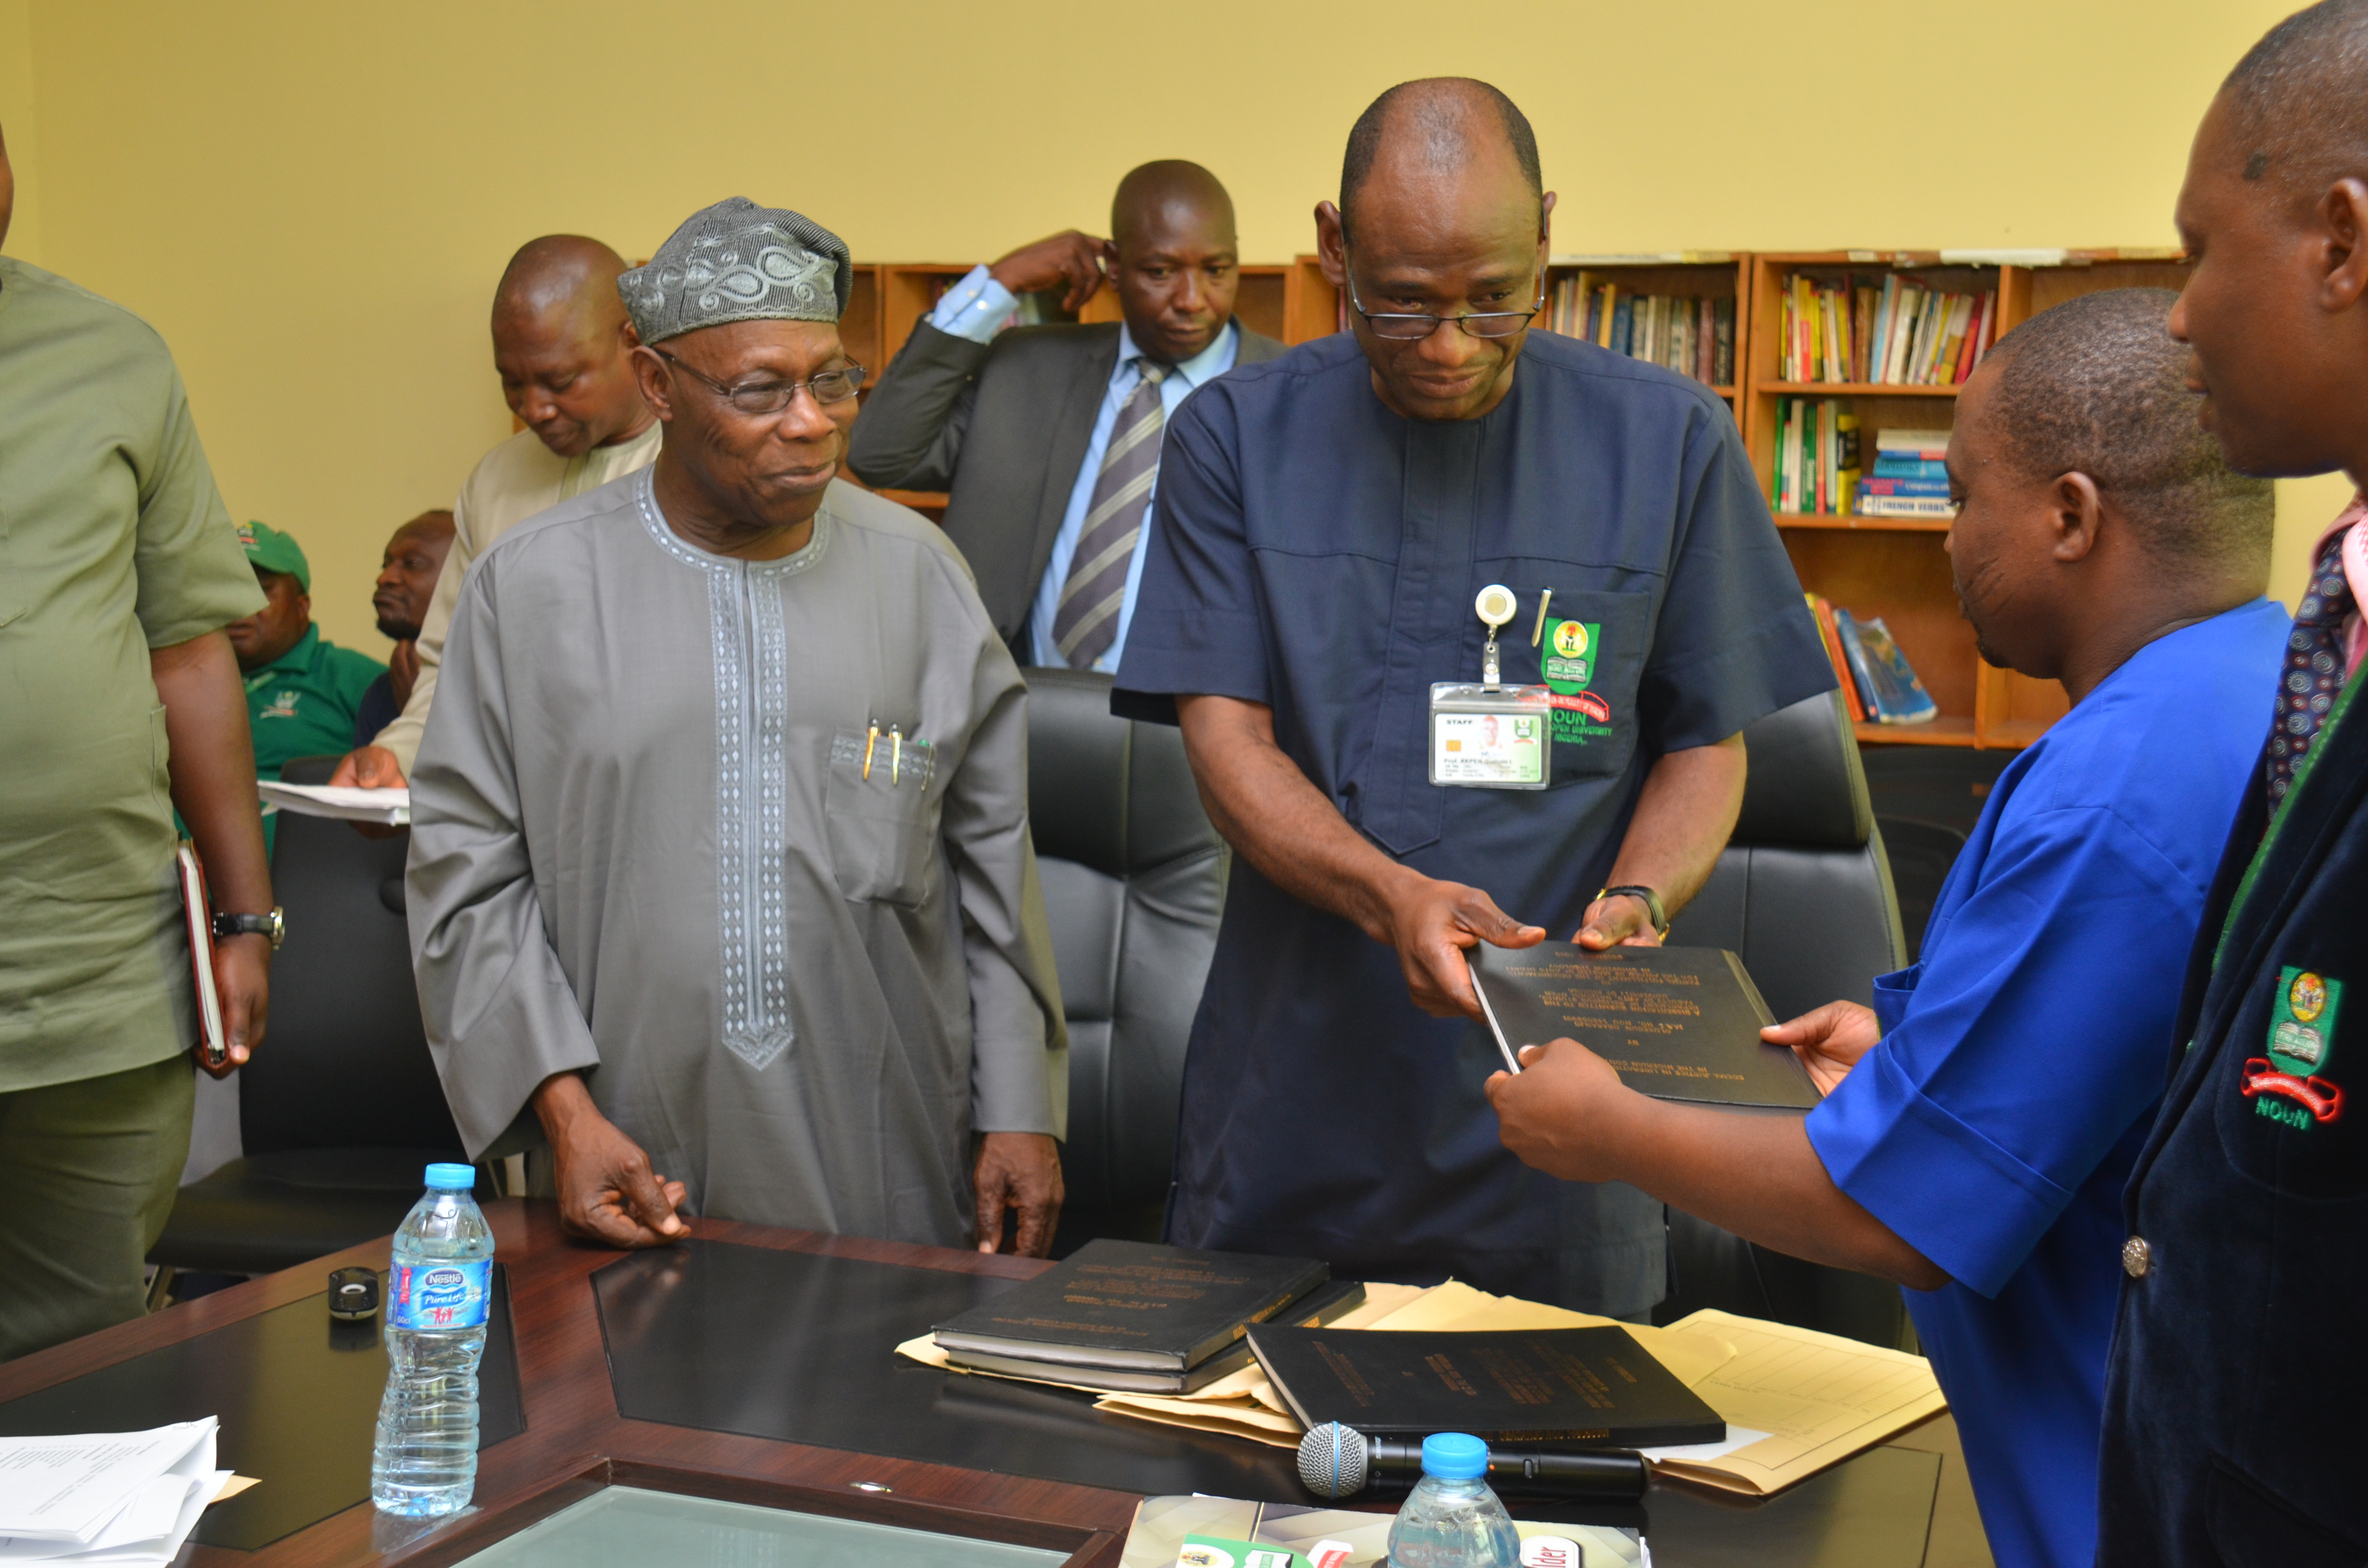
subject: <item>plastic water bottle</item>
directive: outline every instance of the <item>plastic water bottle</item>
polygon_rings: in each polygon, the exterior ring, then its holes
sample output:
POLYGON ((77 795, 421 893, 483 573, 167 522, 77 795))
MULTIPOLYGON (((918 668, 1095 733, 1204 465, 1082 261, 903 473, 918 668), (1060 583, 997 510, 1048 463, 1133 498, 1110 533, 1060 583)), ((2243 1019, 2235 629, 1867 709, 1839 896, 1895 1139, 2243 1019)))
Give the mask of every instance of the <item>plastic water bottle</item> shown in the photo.
POLYGON ((1487 1461, 1487 1448, 1479 1438, 1463 1434, 1436 1434, 1425 1439, 1422 1449, 1423 1475, 1395 1518, 1388 1538, 1388 1560, 1393 1568, 1519 1568, 1519 1535, 1504 1506, 1484 1481, 1487 1461))
POLYGON ((479 1425, 478 1369, 485 1339, 495 1243, 489 1225, 472 1198, 475 1170, 469 1165, 438 1163, 426 1166, 427 1193, 410 1211, 394 1237, 392 1267, 382 1297, 389 1377, 378 1420, 372 1463, 372 1501, 381 1511, 403 1516, 441 1516, 468 1506, 476 1473, 479 1425))

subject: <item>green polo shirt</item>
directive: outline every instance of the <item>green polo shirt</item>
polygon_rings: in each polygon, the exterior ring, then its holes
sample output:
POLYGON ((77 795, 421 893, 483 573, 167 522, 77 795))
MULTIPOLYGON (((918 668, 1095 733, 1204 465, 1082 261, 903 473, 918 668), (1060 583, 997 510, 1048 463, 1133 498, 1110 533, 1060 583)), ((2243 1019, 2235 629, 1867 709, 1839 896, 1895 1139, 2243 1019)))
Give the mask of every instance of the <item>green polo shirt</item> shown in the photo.
POLYGON ((308 626, 302 639, 281 658, 244 675, 258 778, 277 779, 287 761, 302 756, 341 756, 354 749, 356 722, 364 693, 388 666, 356 651, 343 649, 321 638, 316 626, 308 626))
MULTIPOLYGON (((258 778, 278 779, 285 764, 297 757, 343 755, 356 746, 357 718, 364 693, 388 667, 359 652, 343 649, 321 638, 316 626, 308 626, 301 640, 281 658, 244 675, 258 778)), ((277 813, 264 818, 268 849, 276 842, 277 813)))
POLYGON ((0 256, 0 1092, 76 1081, 151 1064, 188 1049, 195 1032, 187 948, 172 867, 175 843, 164 716, 150 670, 149 650, 187 642, 255 611, 264 601, 200 449, 181 381, 165 343, 138 317, 39 268, 0 256))

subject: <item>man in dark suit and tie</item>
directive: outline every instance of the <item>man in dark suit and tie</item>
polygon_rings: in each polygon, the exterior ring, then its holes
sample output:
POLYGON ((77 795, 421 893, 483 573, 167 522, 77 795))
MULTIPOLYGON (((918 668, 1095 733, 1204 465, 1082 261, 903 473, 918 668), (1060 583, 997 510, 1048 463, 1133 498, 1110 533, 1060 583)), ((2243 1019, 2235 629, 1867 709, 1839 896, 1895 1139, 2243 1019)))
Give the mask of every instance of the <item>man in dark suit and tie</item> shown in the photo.
POLYGON ((968 560, 996 629, 1023 664, 1115 671, 1132 612, 1166 420, 1194 388, 1236 366, 1277 358, 1284 346, 1231 320, 1238 278, 1235 218, 1229 196, 1212 173, 1190 162, 1165 160, 1136 167, 1118 186, 1108 241, 1069 232, 1028 245, 963 278, 920 324, 868 397, 850 439, 848 465, 866 484, 951 491, 945 531, 968 560), (1118 292, 1123 324, 1061 324, 1003 330, 1019 295, 1061 288, 1072 312, 1107 283, 1118 292))

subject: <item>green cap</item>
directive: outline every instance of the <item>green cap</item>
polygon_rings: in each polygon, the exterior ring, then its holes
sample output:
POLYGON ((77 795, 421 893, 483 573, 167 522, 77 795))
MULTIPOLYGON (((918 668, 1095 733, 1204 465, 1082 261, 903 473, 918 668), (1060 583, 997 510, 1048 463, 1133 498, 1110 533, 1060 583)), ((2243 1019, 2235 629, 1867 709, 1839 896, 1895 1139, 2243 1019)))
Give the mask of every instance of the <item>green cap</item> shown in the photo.
POLYGON ((237 534, 252 565, 267 571, 293 574, 306 593, 310 591, 309 564, 301 548, 292 537, 258 521, 250 521, 238 526, 237 534))

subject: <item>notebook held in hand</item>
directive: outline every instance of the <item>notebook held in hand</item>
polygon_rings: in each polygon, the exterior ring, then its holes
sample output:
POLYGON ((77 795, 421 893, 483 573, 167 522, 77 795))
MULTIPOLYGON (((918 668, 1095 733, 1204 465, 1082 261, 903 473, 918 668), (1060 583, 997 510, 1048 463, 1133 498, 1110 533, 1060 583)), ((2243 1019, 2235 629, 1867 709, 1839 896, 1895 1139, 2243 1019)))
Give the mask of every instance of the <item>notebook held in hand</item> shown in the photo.
POLYGON ((1270 1382, 1303 1425, 1312 1429, 1332 1420, 1369 1435, 1426 1435, 1445 1431, 1468 1433, 1491 1443, 1642 1448, 1717 1442, 1726 1438, 1725 1421, 1618 1326, 1474 1332, 1311 1329, 1261 1324, 1248 1330, 1252 1350, 1270 1382))
POLYGON ((1518 950, 1480 945, 1471 965, 1500 1047, 1511 1058, 1525 1045, 1572 1038, 1611 1063, 1629 1087, 1655 1097, 1756 1109, 1807 1110, 1821 1097, 1792 1051, 1762 1042, 1758 1031, 1775 1020, 1735 953, 1721 949, 1617 947, 1597 953, 1570 943, 1549 941, 1518 950))

